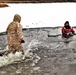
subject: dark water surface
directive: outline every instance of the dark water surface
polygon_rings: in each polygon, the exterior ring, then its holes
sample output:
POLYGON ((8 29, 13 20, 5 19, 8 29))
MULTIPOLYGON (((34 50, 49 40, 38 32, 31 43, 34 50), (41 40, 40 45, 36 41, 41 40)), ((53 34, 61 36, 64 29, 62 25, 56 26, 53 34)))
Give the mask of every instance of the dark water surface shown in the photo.
MULTIPOLYGON (((23 32, 25 37, 25 41, 26 41, 24 45, 23 43, 24 49, 26 54, 27 53, 28 57, 27 56, 25 60, 24 60, 12 62, 11 64, 7 65, 7 63, 4 64, 5 66, 2 65, 0 68, 0 75, 76 75, 76 35, 75 35, 72 37, 68 39, 66 38, 62 38, 61 33, 61 28, 37 28, 33 29, 35 28, 31 28, 29 29, 23 29, 23 32), (31 52, 29 56, 29 53, 26 52, 29 51, 31 52), (50 35, 50 37, 47 36, 50 35)), ((0 45, 1 49, 5 49, 7 45, 6 40, 6 35, 1 35, 0 38, 0 45)), ((0 57, 0 61, 2 60, 0 57)))

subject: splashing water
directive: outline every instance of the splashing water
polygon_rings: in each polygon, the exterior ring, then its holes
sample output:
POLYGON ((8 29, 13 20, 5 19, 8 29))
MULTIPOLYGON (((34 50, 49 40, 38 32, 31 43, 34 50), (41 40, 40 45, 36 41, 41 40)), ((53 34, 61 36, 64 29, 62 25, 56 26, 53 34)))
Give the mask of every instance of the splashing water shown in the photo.
POLYGON ((16 52, 15 54, 11 53, 6 56, 5 55, 1 57, 0 58, 0 67, 6 65, 14 63, 16 61, 20 61, 26 58, 27 56, 31 58, 29 59, 33 59, 35 56, 35 60, 32 61, 35 63, 37 63, 40 59, 40 58, 37 54, 33 55, 34 54, 30 51, 32 51, 32 47, 35 47, 39 44, 41 43, 39 42, 38 41, 34 39, 34 40, 31 41, 27 47, 27 48, 24 53, 24 55, 22 55, 22 52, 16 52))
POLYGON ((15 54, 11 53, 7 55, 9 56, 5 56, 5 55, 1 57, 0 58, 0 67, 4 65, 7 65, 13 63, 15 61, 20 61, 22 56, 22 53, 20 52, 16 52, 15 54))

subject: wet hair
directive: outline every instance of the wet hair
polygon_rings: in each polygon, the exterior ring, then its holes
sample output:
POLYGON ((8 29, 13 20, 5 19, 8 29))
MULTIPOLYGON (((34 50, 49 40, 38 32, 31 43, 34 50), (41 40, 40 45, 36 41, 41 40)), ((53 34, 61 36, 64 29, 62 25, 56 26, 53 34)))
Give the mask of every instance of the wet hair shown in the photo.
POLYGON ((67 29, 70 29, 72 27, 69 25, 69 21, 67 21, 64 23, 64 27, 67 29), (68 26, 65 25, 68 23, 68 26))

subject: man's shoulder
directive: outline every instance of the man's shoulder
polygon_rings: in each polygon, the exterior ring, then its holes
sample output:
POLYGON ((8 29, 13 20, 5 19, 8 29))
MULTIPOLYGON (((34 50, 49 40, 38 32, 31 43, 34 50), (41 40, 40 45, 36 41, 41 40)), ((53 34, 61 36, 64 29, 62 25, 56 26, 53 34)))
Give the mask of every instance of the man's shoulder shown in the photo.
POLYGON ((16 27, 16 23, 13 21, 9 23, 8 27, 12 28, 10 27, 16 27))
POLYGON ((11 25, 15 23, 13 21, 8 24, 11 25))
POLYGON ((65 29, 63 26, 62 29, 65 29))

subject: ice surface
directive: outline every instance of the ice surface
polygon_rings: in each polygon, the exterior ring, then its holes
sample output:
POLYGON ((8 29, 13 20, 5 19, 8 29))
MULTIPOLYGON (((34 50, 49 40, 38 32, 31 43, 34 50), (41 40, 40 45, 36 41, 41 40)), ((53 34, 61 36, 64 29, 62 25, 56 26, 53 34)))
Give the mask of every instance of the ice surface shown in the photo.
POLYGON ((1 16, 0 21, 0 28, 1 26, 0 32, 6 31, 6 29, 9 23, 13 20, 13 16, 16 14, 20 14, 22 18, 21 23, 24 29, 25 28, 29 28, 44 27, 50 27, 63 26, 65 21, 67 20, 69 21, 71 26, 75 26, 76 24, 76 20, 75 22, 76 17, 75 13, 76 14, 75 8, 76 10, 76 4, 74 3, 48 3, 44 4, 46 3, 43 3, 39 4, 7 4, 10 6, 5 8, 0 8, 0 18, 1 16))

